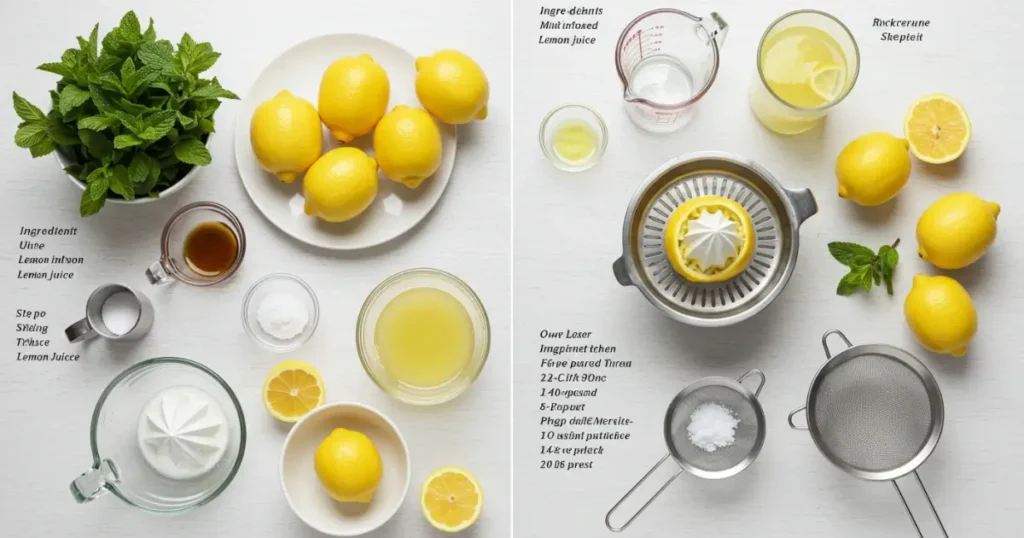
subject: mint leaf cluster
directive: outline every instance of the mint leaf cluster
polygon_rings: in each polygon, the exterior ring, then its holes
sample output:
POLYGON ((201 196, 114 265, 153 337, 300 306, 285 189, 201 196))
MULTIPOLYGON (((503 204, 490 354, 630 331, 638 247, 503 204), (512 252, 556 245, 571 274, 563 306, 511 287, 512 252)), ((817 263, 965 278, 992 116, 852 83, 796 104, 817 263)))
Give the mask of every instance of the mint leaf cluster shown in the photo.
POLYGON ((869 248, 858 244, 846 242, 832 242, 828 244, 829 251, 837 261, 850 268, 849 272, 841 279, 837 287, 837 294, 844 296, 851 295, 861 288, 866 293, 871 291, 873 285, 878 286, 885 284, 889 296, 893 295, 893 276, 900 257, 896 249, 900 242, 898 238, 892 245, 884 245, 876 252, 869 248))
POLYGON ((73 163, 64 170, 86 184, 79 210, 83 217, 97 213, 110 197, 132 200, 144 196, 154 197, 182 179, 192 167, 210 164, 211 156, 205 144, 208 136, 215 131, 214 114, 224 99, 238 99, 236 95, 222 87, 216 78, 204 79, 199 75, 211 68, 220 56, 208 42, 197 43, 188 33, 184 34, 176 46, 169 41, 158 39, 151 19, 144 31, 135 13, 130 10, 115 28, 99 41, 97 24, 87 38, 77 37, 79 48, 67 49, 59 62, 41 64, 37 69, 61 76, 51 93, 51 110, 46 113, 17 94, 13 94, 14 109, 21 120, 15 135, 15 143, 37 158, 58 150, 73 163))

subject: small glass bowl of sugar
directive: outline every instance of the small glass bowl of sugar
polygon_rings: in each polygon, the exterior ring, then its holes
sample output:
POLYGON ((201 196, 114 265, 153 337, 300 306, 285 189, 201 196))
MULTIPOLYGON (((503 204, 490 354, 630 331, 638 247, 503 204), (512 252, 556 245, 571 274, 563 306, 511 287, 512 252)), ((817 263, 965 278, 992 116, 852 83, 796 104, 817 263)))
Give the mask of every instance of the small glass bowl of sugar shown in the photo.
POLYGON ((313 289, 304 281, 297 276, 285 273, 276 273, 265 276, 254 283, 244 298, 242 312, 243 325, 247 334, 258 344, 268 350, 280 353, 290 352, 297 349, 311 337, 317 326, 319 318, 319 304, 313 289))

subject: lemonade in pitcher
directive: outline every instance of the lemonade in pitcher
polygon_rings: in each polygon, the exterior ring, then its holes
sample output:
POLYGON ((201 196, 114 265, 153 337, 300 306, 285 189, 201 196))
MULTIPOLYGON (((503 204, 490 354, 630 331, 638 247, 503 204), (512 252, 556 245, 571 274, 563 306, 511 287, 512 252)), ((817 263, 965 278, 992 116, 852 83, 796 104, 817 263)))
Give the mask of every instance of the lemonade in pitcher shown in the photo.
POLYGON ((856 79, 859 63, 856 45, 845 26, 830 16, 821 12, 803 11, 786 15, 771 26, 762 39, 758 53, 758 74, 750 91, 750 103, 755 116, 770 130, 783 134, 795 134, 809 130, 836 104, 848 94, 856 79))

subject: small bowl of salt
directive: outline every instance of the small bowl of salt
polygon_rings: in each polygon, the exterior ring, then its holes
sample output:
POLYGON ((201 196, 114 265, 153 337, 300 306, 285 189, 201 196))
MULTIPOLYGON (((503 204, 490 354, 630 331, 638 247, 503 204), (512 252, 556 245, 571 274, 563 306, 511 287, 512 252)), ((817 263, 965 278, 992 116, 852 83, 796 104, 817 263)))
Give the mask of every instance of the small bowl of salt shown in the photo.
POLYGON ((297 349, 311 337, 317 326, 319 317, 319 305, 315 293, 308 284, 296 276, 285 273, 276 273, 265 276, 254 283, 245 296, 242 311, 243 325, 248 335, 259 345, 271 351, 283 353, 297 349))

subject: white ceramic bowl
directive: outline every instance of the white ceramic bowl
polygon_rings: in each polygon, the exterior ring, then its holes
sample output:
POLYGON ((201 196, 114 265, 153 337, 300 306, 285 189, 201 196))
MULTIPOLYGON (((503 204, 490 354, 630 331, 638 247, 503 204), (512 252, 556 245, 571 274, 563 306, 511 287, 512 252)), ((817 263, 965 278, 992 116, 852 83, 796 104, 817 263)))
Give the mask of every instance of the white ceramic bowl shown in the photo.
MULTIPOLYGON (((106 203, 118 205, 123 204, 127 205, 132 204, 143 204, 158 201, 182 189, 198 175, 203 166, 193 166, 191 170, 180 180, 169 188, 159 192, 159 197, 142 196, 133 200, 125 200, 117 198, 108 198, 106 203)), ((72 164, 59 150, 53 152, 62 170, 72 164)), ((85 188, 85 184, 77 178, 69 174, 65 173, 70 182, 83 192, 85 188)), ((205 143, 209 149, 213 134, 209 134, 205 143)))
POLYGON ((403 503, 410 483, 410 457, 405 441, 395 424, 377 410, 362 404, 346 402, 323 405, 303 417, 291 430, 284 443, 280 467, 281 484, 284 495, 292 511, 306 524, 317 531, 330 536, 348 537, 366 534, 380 527, 392 517, 403 503), (332 499, 321 486, 314 470, 314 454, 322 440, 338 427, 359 431, 368 436, 377 448, 383 461, 383 476, 370 504, 340 503, 332 499))

